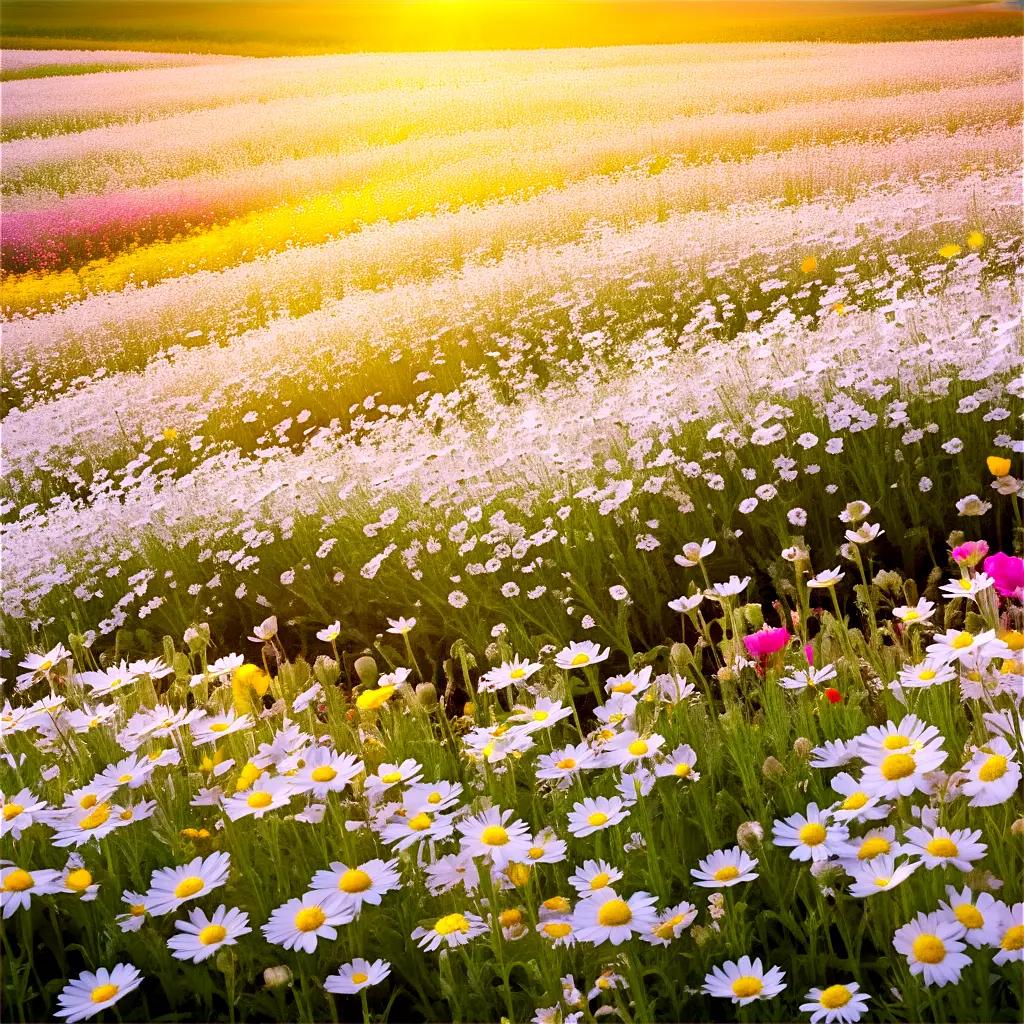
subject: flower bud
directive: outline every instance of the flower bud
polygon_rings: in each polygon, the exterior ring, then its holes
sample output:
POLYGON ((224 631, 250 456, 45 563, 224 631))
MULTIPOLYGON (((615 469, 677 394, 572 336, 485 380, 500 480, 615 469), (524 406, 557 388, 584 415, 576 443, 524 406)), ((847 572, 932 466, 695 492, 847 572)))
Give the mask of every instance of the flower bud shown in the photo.
POLYGON ((746 821, 739 826, 736 833, 736 840, 741 849, 750 854, 754 853, 760 845, 763 839, 763 828, 758 821, 746 821))
POLYGON ((1012 835, 1018 838, 1024 837, 1024 817, 1015 820, 1010 827, 1010 831, 1012 835))
POLYGON ((270 967, 265 969, 263 975, 265 987, 270 988, 276 988, 291 984, 293 977, 291 969, 286 965, 278 965, 280 966, 270 967))
POLYGON ((775 779, 780 778, 785 775, 785 769, 781 763, 773 756, 769 756, 764 761, 762 767, 762 774, 769 779, 775 779))
POLYGON ((340 676, 340 667, 337 661, 331 657, 326 655, 321 655, 316 658, 313 668, 313 673, 316 680, 323 686, 332 686, 337 683, 340 676))
POLYGON ((361 683, 366 687, 375 687, 379 676, 378 668, 374 659, 368 656, 363 656, 355 660, 354 667, 355 671, 361 683))
POLYGON ((422 707, 427 708, 431 708, 437 705, 438 701, 438 697, 436 688, 433 683, 426 682, 418 684, 415 688, 415 698, 422 707))
POLYGON ((813 746, 810 740, 801 736, 794 741, 793 750, 801 760, 808 760, 813 746))

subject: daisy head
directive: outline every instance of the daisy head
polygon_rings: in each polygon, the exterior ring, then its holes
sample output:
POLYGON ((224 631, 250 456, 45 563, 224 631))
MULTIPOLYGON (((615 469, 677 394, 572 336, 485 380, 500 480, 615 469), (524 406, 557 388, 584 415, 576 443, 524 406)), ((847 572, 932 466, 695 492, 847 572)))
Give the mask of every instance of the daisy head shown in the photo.
POLYGON ((146 896, 146 908, 151 914, 160 915, 176 910, 187 901, 205 896, 208 892, 225 884, 229 875, 230 855, 226 852, 217 852, 205 857, 197 857, 183 866, 158 869, 151 876, 150 889, 146 896))
POLYGON ((800 1010, 811 1014, 811 1024, 853 1024, 861 1018, 866 1011, 869 997, 861 992, 858 984, 854 982, 831 984, 824 988, 812 988, 805 997, 806 1002, 800 1005, 800 1010))
POLYGON ((784 981, 785 973, 776 966, 764 971, 760 958, 752 960, 746 955, 736 962, 730 961, 714 969, 705 977, 703 991, 712 996, 729 998, 733 1003, 743 1006, 758 1000, 770 998, 778 994, 786 987, 784 981))
POLYGON ((940 913, 919 913, 916 918, 896 931, 893 944, 897 951, 906 957, 912 974, 920 976, 926 986, 935 985, 940 987, 959 981, 962 970, 971 963, 969 957, 964 954, 965 944, 957 937, 963 933, 960 925, 950 921, 940 913))
POLYGON ((168 946, 172 951, 174 958, 198 963, 212 956, 223 946, 236 944, 239 938, 250 933, 248 914, 236 908, 227 909, 222 903, 211 916, 199 908, 191 910, 188 921, 182 920, 175 922, 177 933, 168 940, 168 946))
POLYGON ((362 958, 355 958, 350 962, 342 965, 335 974, 327 978, 324 984, 326 991, 336 994, 353 994, 381 982, 390 974, 391 966, 388 961, 381 959, 370 962, 362 958))
POLYGON ((449 948, 466 944, 473 938, 487 931, 487 925, 481 917, 469 912, 456 912, 441 916, 428 927, 422 926, 415 928, 411 936, 421 948, 433 952, 443 945, 449 948))
POLYGON ((111 969, 101 968, 95 972, 86 971, 66 986, 58 997, 59 1008, 55 1013, 56 1017, 63 1018, 69 1024, 89 1018, 114 1004, 141 985, 143 978, 134 966, 127 964, 117 964, 111 969))
POLYGON ((715 851, 699 862, 698 868, 691 870, 695 885, 708 888, 721 888, 728 887, 756 879, 758 875, 755 870, 758 861, 736 846, 731 848, 715 851))
POLYGON ((645 934, 652 930, 656 922, 655 898, 646 892, 638 892, 627 898, 620 897, 611 887, 598 891, 578 902, 573 914, 574 931, 579 940, 597 944, 609 942, 617 946, 635 934, 645 934))
POLYGON ((355 920, 356 912, 349 901, 340 893, 333 893, 328 896, 320 897, 313 894, 307 894, 300 898, 290 900, 273 911, 269 920, 261 929, 268 942, 308 953, 314 953, 319 939, 333 940, 337 938, 337 927, 355 920))

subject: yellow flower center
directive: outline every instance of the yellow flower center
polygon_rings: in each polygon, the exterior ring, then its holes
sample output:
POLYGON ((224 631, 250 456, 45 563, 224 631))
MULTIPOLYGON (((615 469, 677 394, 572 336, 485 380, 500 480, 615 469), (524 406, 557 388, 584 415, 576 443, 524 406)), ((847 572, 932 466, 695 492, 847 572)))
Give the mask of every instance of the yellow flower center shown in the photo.
POLYGON ((86 869, 80 868, 70 872, 65 879, 65 883, 68 888, 80 892, 84 891, 91 885, 93 880, 91 873, 86 869))
POLYGON ((432 823, 431 819, 426 813, 422 812, 409 819, 407 824, 410 829, 414 831, 421 831, 429 829, 432 823))
POLYGON ((120 820, 127 821, 132 819, 134 815, 134 810, 131 808, 124 808, 119 815, 120 820))
POLYGON ((918 619, 920 617, 919 612, 915 609, 908 609, 903 615, 904 621, 910 621, 918 619))
POLYGON ((885 876, 878 876, 873 880, 876 887, 880 889, 885 889, 889 884, 891 880, 891 877, 885 876))
POLYGON ((509 836, 507 832, 503 827, 496 825, 492 825, 485 828, 481 835, 481 840, 485 845, 494 846, 499 846, 507 844, 509 840, 509 836))
POLYGON ((179 899, 186 899, 198 893, 204 889, 205 883, 201 877, 197 876, 188 876, 180 881, 173 891, 175 897, 179 899))
POLYGON ((433 791, 427 798, 427 802, 433 805, 439 804, 443 798, 441 792, 433 791))
POLYGON ((294 919, 294 925, 299 931, 306 932, 314 931, 322 926, 326 920, 326 916, 319 906, 310 907, 304 908, 297 912, 294 919))
POLYGON ((858 791, 851 794, 845 799, 841 805, 841 809, 849 811, 854 810, 858 810, 864 807, 869 799, 868 795, 862 791, 858 791))
POLYGON ((1020 925, 1016 925, 1011 927, 1005 932, 1001 942, 1001 949, 1009 951, 1015 951, 1024 948, 1024 926, 1020 925))
POLYGON ((1007 771, 1007 758, 1001 755, 992 755, 982 764, 979 770, 979 779, 986 783, 995 781, 1002 777, 1007 771))
POLYGON ((544 855, 544 847, 540 846, 532 846, 527 853, 531 860, 536 860, 544 855))
POLYGON ((389 772, 381 776, 382 781, 387 784, 393 784, 399 782, 402 777, 401 773, 397 771, 389 772))
POLYGON ((501 912, 499 916, 499 922, 502 927, 505 928, 521 925, 523 916, 521 910, 514 908, 510 908, 501 912))
POLYGON ((888 853, 891 848, 890 842, 886 838, 879 836, 867 838, 861 845, 857 855, 859 860, 870 860, 877 856, 888 853))
POLYGON ((528 865, 517 862, 510 862, 504 872, 505 875, 513 885, 519 887, 523 886, 528 882, 532 868, 528 865))
POLYGON ((584 653, 578 653, 573 658, 571 662, 571 666, 581 666, 587 664, 590 660, 588 655, 584 653))
POLYGON ((837 1009, 847 1004, 853 996, 850 991, 845 985, 833 985, 822 991, 819 999, 820 1005, 827 1009, 837 1009))
POLYGON ((16 868, 9 873, 4 879, 2 889, 6 891, 22 892, 35 886, 33 877, 29 872, 16 868))
POLYGON ((932 839, 927 843, 926 848, 928 853, 936 857, 943 857, 945 858, 957 856, 958 852, 957 845, 948 838, 941 837, 932 839))
POLYGON ((569 901, 564 897, 560 896, 556 896, 543 901, 542 906, 547 910, 560 913, 566 913, 569 909, 569 901))
POLYGON ((759 995, 763 988, 763 984, 761 980, 748 974, 737 978, 732 984, 732 990, 735 996, 739 998, 750 998, 759 995))
POLYGON ((562 938, 570 934, 572 930, 571 924, 564 922, 548 922, 543 927, 544 933, 550 937, 555 939, 562 938))
POLYGON ((544 710, 537 710, 533 712, 532 717, 533 721, 538 722, 542 722, 548 719, 549 713, 544 710))
POLYGON ((202 929, 198 934, 198 940, 203 945, 211 945, 223 941, 227 934, 226 928, 221 925, 213 924, 202 929))
POLYGON ((598 911, 597 920, 600 925, 607 928, 623 926, 629 923, 632 919, 633 914, 628 904, 622 900, 617 898, 605 902, 598 911))
POLYGON ((605 872, 600 872, 591 879, 590 886, 591 890, 597 890, 605 887, 609 885, 611 881, 611 876, 605 872))
POLYGON ((609 816, 602 812, 597 811, 590 814, 587 819, 588 824, 592 826, 598 827, 605 824, 609 820, 609 816))
POLYGON ((738 868, 733 865, 726 865, 716 870, 713 874, 714 881, 729 881, 738 877, 740 873, 738 868))
POLYGON ((622 693, 629 694, 635 689, 635 685, 630 682, 622 682, 611 686, 611 692, 616 693, 622 693))
POLYGON ((97 986, 92 990, 91 997, 91 1001, 96 1004, 107 1002, 115 997, 119 990, 119 986, 110 983, 97 986))
POLYGON ((946 958, 946 949, 944 943, 938 936, 927 933, 922 933, 913 942, 912 949, 915 959, 922 963, 933 964, 941 963, 946 958))
POLYGON ((134 777, 130 774, 126 773, 121 775, 118 779, 118 783, 121 784, 130 783, 134 777))
POLYGON ((85 830, 92 830, 102 825, 108 820, 110 813, 110 808, 108 804, 105 803, 96 805, 94 809, 84 818, 79 822, 79 827, 85 830))
POLYGON ((570 770, 576 767, 577 761, 569 756, 557 762, 557 768, 565 770, 570 770))
POLYGON ((349 894, 354 893, 363 892, 370 888, 372 884, 372 879, 370 875, 361 869, 356 868, 347 870, 341 875, 338 881, 338 889, 349 894))
POLYGON ((324 783, 332 781, 337 775, 337 771, 329 765, 325 765, 314 769, 311 774, 312 781, 319 783, 324 783))
POLYGON ((815 846, 820 845, 825 841, 827 833, 825 828, 819 823, 812 822, 807 824, 800 830, 799 837, 803 844, 809 846, 815 846))
POLYGON ((89 793, 91 794, 86 794, 79 800, 79 806, 83 809, 88 809, 96 805, 97 801, 97 795, 89 793))
POLYGON ((627 748, 630 754, 637 757, 642 756, 648 753, 649 747, 645 741, 639 739, 630 743, 627 748))
POLYGON ((229 727, 230 723, 224 722, 217 722, 210 726, 210 732, 220 733, 225 732, 229 727))
POLYGON ((895 734, 885 738, 882 744, 883 748, 890 751, 902 749, 910 745, 910 741, 908 737, 900 734, 895 734))
POLYGON ((354 972, 351 976, 352 983, 359 985, 364 984, 368 979, 368 974, 361 972, 354 972))
POLYGON ((898 780, 912 775, 916 769, 916 763, 913 756, 909 754, 894 754, 886 757, 881 763, 880 770, 884 778, 890 781, 898 780))
POLYGON ((458 932, 464 934, 469 931, 470 925, 466 917, 460 913, 453 913, 442 917, 434 924, 434 931, 438 934, 443 936, 458 932))
POLYGON ((687 777, 691 772, 691 765, 682 762, 675 765, 674 770, 674 774, 679 777, 687 777))
POLYGON ((517 680, 523 678, 525 675, 525 670, 521 668, 515 668, 510 671, 509 675, 510 679, 517 680))
POLYGON ((270 806, 273 801, 272 795, 264 791, 258 791, 249 795, 247 799, 247 805, 254 809, 262 809, 270 806))
POLYGON ((5 821, 9 821, 21 814, 24 810, 24 806, 13 802, 5 805, 3 809, 3 818, 5 821))
POLYGON ((924 681, 929 681, 937 677, 937 671, 931 668, 925 668, 918 675, 919 680, 924 681))
POLYGON ((970 647, 974 640, 974 636, 970 632, 964 631, 959 633, 953 641, 951 645, 954 649, 961 650, 970 647))
POLYGON ((976 929, 984 926, 984 917, 973 904, 966 903, 958 904, 954 909, 955 915, 960 924, 969 929, 976 929))
POLYGON ((130 913, 136 917, 144 915, 146 911, 145 904, 132 904, 130 907, 130 913))

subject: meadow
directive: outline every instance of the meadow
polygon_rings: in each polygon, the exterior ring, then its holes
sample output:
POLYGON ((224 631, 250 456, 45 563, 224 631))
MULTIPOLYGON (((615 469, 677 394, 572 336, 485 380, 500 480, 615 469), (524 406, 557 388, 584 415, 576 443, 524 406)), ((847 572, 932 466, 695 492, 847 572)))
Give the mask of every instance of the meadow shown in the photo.
POLYGON ((1024 624, 1021 42, 998 35, 888 42, 707 42, 584 49, 261 57, 119 48, 13 49, 2 52, 3 559, 0 862, 4 1019, 486 1021, 587 1024, 597 1021, 1018 1021, 1024 1008, 1024 718, 1024 624))

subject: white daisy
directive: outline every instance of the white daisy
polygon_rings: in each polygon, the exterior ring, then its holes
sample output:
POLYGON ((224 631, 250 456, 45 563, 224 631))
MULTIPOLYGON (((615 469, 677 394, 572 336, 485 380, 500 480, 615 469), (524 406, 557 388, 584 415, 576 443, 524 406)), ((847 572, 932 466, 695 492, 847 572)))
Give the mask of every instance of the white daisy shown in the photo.
POLYGON ((860 991, 858 983, 848 982, 829 986, 825 988, 812 988, 804 998, 808 1001, 800 1005, 800 1010, 811 1014, 811 1024, 854 1024, 866 1013, 869 997, 860 991))
POLYGON ((845 825, 832 822, 828 811, 819 811, 817 803, 810 803, 805 814, 796 813, 784 820, 775 820, 773 827, 773 841, 776 846, 791 848, 790 860, 819 862, 825 860, 834 855, 838 847, 844 844, 848 837, 848 830, 845 825))
POLYGON ((33 896, 49 895, 60 891, 63 886, 62 873, 51 869, 40 869, 26 870, 10 864, 0 865, 0 907, 3 919, 9 918, 19 909, 28 909, 33 896))
POLYGON ((869 860, 847 864, 846 869, 853 881, 850 887, 850 894, 857 898, 865 898, 891 889, 902 883, 922 865, 920 860, 908 860, 897 863, 894 857, 887 855, 881 855, 869 860))
POLYGON ((972 871, 972 863, 982 858, 987 850, 987 845, 978 841, 982 834, 980 830, 959 829, 952 831, 942 827, 937 827, 931 832, 917 826, 906 829, 904 849, 908 852, 915 852, 921 856, 924 866, 929 869, 940 868, 950 864, 963 872, 972 871))
POLYGON ((625 899, 618 896, 614 889, 608 888, 598 891, 577 903, 573 913, 573 928, 577 939, 598 945, 608 941, 617 946, 635 934, 644 934, 652 930, 657 920, 655 906, 656 898, 645 892, 638 892, 625 899))
POLYGON ((612 886, 623 877, 622 871, 602 860, 586 860, 582 866, 576 870, 569 880, 570 884, 582 895, 587 895, 612 886))
POLYGON ((342 965, 335 974, 327 978, 324 983, 325 990, 334 994, 353 994, 382 981, 390 974, 391 966, 388 961, 381 959, 370 962, 362 958, 355 958, 350 962, 342 965))
POLYGON ((290 779, 261 775, 249 789, 238 792, 224 801, 224 811, 230 820, 235 821, 248 816, 259 818, 288 804, 294 794, 290 779))
POLYGON ((439 917, 430 927, 417 927, 410 935, 423 950, 434 951, 443 945, 449 948, 466 944, 473 938, 486 932, 488 928, 483 919, 477 915, 469 912, 463 913, 456 912, 439 917))
POLYGON ((713 852, 699 862, 698 868, 690 870, 696 886, 709 888, 718 888, 729 887, 756 879, 758 875, 754 870, 758 863, 737 846, 727 849, 722 849, 713 852))
POLYGON ((314 952, 320 938, 332 940, 337 938, 337 926, 347 924, 355 919, 356 911, 344 893, 335 892, 327 896, 319 897, 309 894, 288 901, 274 910, 270 918, 261 930, 268 942, 310 954, 314 952))
POLYGON ((288 774, 289 783, 295 793, 312 793, 315 798, 323 799, 331 792, 341 792, 354 779, 365 770, 364 763, 351 754, 345 753, 340 754, 326 747, 312 747, 281 761, 280 771, 288 774))
POLYGON ((657 777, 672 777, 691 782, 697 782, 701 775, 693 770, 697 759, 696 754, 692 747, 687 744, 680 744, 666 758, 655 766, 655 773, 657 777))
POLYGON ((310 894, 320 899, 340 892, 358 913, 364 904, 379 905, 385 893, 401 888, 397 859, 387 861, 374 859, 352 867, 342 862, 331 862, 329 870, 316 871, 311 881, 310 894))
POLYGON ((210 917, 202 909, 196 908, 190 912, 188 921, 179 920, 174 923, 178 932, 168 940, 168 946, 173 952, 174 958, 198 963, 213 955, 223 946, 234 945, 240 937, 250 933, 248 914, 236 908, 227 909, 222 903, 210 917))
POLYGON ((988 742, 984 747, 976 748, 970 761, 962 770, 962 775, 966 776, 960 787, 962 793, 970 798, 970 806, 991 806, 1005 802, 1018 792, 1021 780, 1021 768, 1014 759, 1014 750, 1004 738, 998 737, 988 742))
POLYGON ((65 1018, 67 1024, 72 1024, 91 1017, 114 1004, 141 985, 143 978, 134 965, 118 964, 111 969, 101 968, 95 972, 85 971, 76 979, 69 982, 58 996, 59 1009, 54 1012, 56 1017, 65 1018))
POLYGON ((568 819, 568 830, 575 838, 581 838, 600 830, 610 828, 625 819, 629 812, 620 797, 599 797, 595 798, 586 798, 574 805, 568 819))
POLYGON ((975 896, 968 886, 959 891, 953 886, 946 886, 947 901, 939 902, 939 911, 947 920, 960 926, 962 934, 958 936, 975 949, 998 944, 1000 937, 999 925, 1007 910, 1006 905, 994 898, 990 893, 982 892, 975 896))
POLYGON ((742 956, 738 962, 729 961, 719 967, 715 967, 705 977, 702 991, 712 996, 729 998, 734 1003, 743 1006, 760 999, 770 998, 780 993, 786 986, 784 982, 785 972, 774 966, 765 971, 759 958, 752 961, 748 956, 742 956))
POLYGON ((151 914, 160 915, 177 910, 181 905, 189 900, 203 896, 226 883, 230 868, 230 855, 226 852, 217 852, 204 857, 197 857, 182 866, 159 869, 152 873, 149 890, 145 898, 147 909, 151 914))
POLYGON ((599 645, 591 641, 571 641, 567 647, 558 652, 555 656, 555 663, 558 668, 565 670, 582 668, 599 663, 607 659, 610 653, 610 648, 601 649, 599 645))
POLYGON ((879 797, 867 794, 849 773, 841 772, 832 779, 831 788, 845 798, 831 807, 832 816, 838 821, 847 822, 856 820, 863 821, 884 820, 889 814, 890 806, 880 802, 879 797))
POLYGON ((651 930, 640 937, 649 944, 667 946, 674 940, 679 938, 683 931, 689 927, 697 916, 697 909, 694 905, 684 901, 659 914, 655 923, 651 930))
POLYGON ((23 831, 35 823, 41 813, 48 811, 48 805, 45 801, 39 800, 27 787, 10 796, 0 792, 0 838, 9 834, 16 840, 20 839, 23 831))
POLYGON ((970 958, 964 954, 965 945, 957 937, 962 934, 962 929, 958 923, 951 922, 938 913, 919 913, 916 917, 896 931, 892 942, 897 951, 906 957, 912 974, 921 975, 924 984, 941 986, 959 981, 962 970, 970 964, 970 958))
POLYGON ((997 934, 997 941, 992 945, 998 945, 998 949, 992 961, 998 965, 1013 962, 1024 962, 1024 903, 1016 903, 1007 909, 999 922, 997 934))

